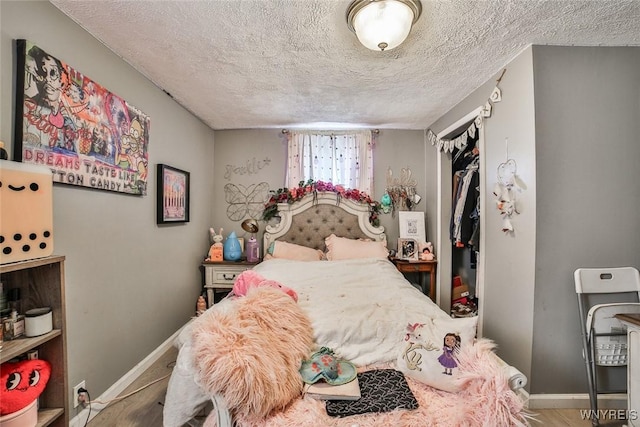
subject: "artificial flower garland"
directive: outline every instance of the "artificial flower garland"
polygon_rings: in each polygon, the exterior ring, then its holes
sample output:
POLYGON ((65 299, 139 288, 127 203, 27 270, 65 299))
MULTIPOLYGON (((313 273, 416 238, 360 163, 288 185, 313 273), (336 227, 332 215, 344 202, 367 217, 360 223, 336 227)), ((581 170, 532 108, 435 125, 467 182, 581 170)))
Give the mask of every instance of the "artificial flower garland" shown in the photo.
POLYGON ((370 223, 376 227, 380 225, 379 214, 383 211, 380 202, 374 200, 367 194, 357 189, 346 189, 341 185, 334 185, 328 182, 310 180, 306 181, 300 181, 297 188, 281 188, 276 191, 271 191, 272 195, 265 204, 262 219, 267 221, 278 215, 278 203, 293 203, 299 201, 306 195, 312 194, 316 199, 318 192, 332 192, 338 195, 338 204, 342 197, 360 203, 368 204, 370 213, 369 218, 370 223))

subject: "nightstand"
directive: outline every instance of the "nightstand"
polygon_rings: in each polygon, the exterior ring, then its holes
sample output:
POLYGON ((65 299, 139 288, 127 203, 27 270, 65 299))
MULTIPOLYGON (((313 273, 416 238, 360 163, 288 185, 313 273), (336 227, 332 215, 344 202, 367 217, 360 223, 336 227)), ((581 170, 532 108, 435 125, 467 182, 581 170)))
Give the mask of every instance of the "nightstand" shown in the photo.
POLYGON ((436 302, 436 280, 437 260, 425 261, 418 260, 414 261, 408 261, 395 258, 391 258, 390 261, 395 265, 399 272, 404 274, 409 273, 417 273, 419 276, 419 282, 422 292, 426 294, 426 282, 425 277, 428 273, 430 274, 429 287, 429 296, 433 302, 436 302))
POLYGON ((214 295, 216 290, 231 290, 237 277, 244 271, 252 268, 260 262, 248 262, 244 260, 242 261, 231 261, 211 262, 205 261, 202 265, 204 269, 204 287, 207 293, 208 308, 214 304, 214 295))

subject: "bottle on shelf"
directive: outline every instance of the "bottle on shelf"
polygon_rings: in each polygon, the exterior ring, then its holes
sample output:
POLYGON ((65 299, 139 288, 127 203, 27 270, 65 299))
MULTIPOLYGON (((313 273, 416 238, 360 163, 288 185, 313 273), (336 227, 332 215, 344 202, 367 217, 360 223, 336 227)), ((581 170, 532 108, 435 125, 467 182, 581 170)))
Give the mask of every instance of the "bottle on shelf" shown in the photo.
POLYGON ((8 154, 4 147, 4 142, 0 140, 0 160, 8 160, 8 154))
POLYGON ((24 315, 19 315, 17 311, 13 310, 8 318, 3 321, 3 339, 6 341, 10 341, 18 338, 24 335, 25 329, 25 324, 24 315))

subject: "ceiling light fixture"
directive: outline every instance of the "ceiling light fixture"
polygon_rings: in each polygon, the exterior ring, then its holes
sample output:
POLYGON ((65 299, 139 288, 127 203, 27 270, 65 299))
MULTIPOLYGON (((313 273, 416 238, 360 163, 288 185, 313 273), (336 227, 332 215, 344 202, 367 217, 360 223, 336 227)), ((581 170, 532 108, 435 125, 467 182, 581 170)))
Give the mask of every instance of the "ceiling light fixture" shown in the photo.
POLYGON ((418 20, 422 10, 421 0, 353 0, 347 10, 347 23, 349 27, 357 36, 360 42, 367 48, 381 51, 390 50, 401 44, 407 37, 413 24, 418 20))

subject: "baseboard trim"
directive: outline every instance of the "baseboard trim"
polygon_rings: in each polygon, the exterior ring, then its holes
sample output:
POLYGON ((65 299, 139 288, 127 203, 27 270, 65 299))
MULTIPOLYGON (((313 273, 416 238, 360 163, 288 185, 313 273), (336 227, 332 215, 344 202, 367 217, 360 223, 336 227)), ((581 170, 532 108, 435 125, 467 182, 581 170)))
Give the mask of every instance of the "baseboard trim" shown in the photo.
POLYGON ((523 403, 525 408, 529 408, 529 394, 524 388, 520 388, 520 389, 515 390, 516 395, 518 396, 523 403))
MULTIPOLYGON (((130 385, 147 369, 154 363, 161 358, 161 356, 173 346, 175 340, 186 325, 178 330, 151 353, 129 371, 101 395, 97 398, 93 398, 92 401, 96 401, 107 402, 116 398, 130 385)), ((69 421, 69 427, 82 427, 88 422, 100 413, 101 410, 105 408, 107 404, 95 403, 91 405, 91 412, 88 407, 84 409, 69 421)))
MULTIPOLYGON (((586 409, 590 408, 589 393, 583 393, 581 394, 529 394, 527 404, 528 409, 586 409)), ((598 396, 598 405, 599 409, 625 409, 627 404, 627 394, 608 394, 598 396)))

